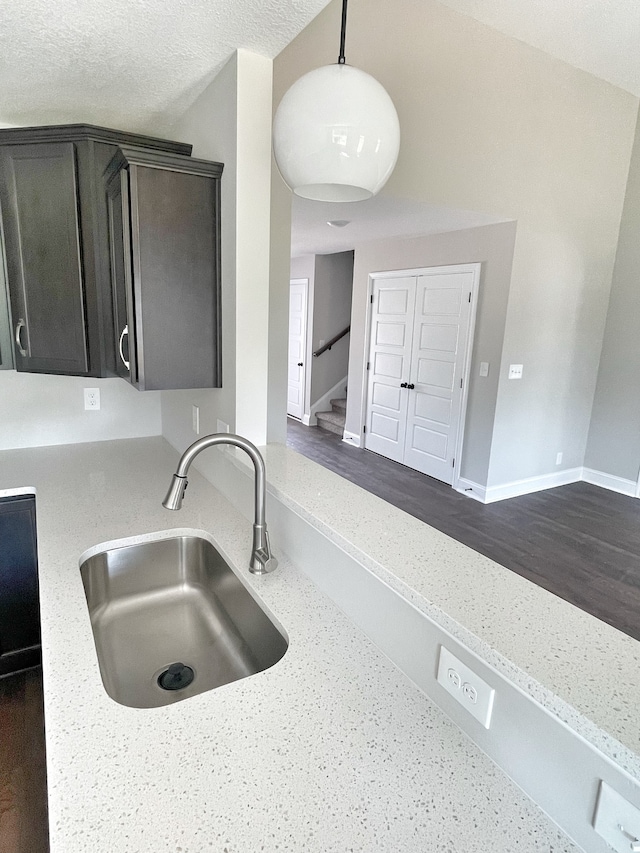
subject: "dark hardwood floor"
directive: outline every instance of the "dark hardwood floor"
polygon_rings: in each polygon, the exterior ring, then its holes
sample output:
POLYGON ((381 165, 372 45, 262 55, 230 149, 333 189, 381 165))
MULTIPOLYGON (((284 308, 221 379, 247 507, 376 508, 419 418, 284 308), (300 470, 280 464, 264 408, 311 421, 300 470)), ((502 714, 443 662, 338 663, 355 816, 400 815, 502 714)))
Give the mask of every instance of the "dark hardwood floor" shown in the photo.
POLYGON ((40 668, 0 679, 0 853, 48 853, 47 804, 42 674, 40 668))
POLYGON ((577 483, 487 505, 468 498, 442 483, 368 451, 348 446, 337 436, 317 428, 306 427, 289 418, 287 443, 292 448, 401 509, 633 637, 640 640, 640 500, 623 496, 585 483, 577 483))

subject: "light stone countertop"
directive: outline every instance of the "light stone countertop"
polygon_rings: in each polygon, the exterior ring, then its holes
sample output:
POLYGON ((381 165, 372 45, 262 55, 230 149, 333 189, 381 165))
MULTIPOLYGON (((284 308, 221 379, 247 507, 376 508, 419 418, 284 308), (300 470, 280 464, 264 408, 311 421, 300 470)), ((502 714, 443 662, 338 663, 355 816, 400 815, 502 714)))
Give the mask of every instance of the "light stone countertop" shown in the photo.
POLYGON ((178 457, 163 439, 152 438, 0 452, 0 490, 36 487, 47 742, 51 853, 257 853, 261 850, 303 853, 419 853, 462 853, 468 851, 570 853, 578 849, 420 692, 300 572, 284 559, 275 573, 256 579, 246 569, 251 537, 249 524, 196 471, 190 477, 189 500, 179 515, 170 515, 159 505, 178 457), (175 528, 178 520, 182 529, 208 531, 286 630, 291 644, 283 659, 268 671, 163 708, 140 710, 117 705, 103 690, 78 565, 80 554, 100 543, 175 528))
MULTIPOLYGON (((640 642, 554 595, 286 447, 275 444, 264 448, 270 491, 403 596, 634 777, 640 781, 640 642)), ((247 465, 239 453, 235 464, 247 465)))

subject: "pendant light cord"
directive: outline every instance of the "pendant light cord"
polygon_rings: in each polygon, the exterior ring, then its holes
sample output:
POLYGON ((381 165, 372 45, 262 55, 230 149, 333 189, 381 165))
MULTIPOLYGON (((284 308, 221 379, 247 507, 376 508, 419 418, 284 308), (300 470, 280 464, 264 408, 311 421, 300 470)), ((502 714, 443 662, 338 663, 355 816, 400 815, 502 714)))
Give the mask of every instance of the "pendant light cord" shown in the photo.
POLYGON ((338 60, 338 64, 345 64, 345 48, 346 32, 347 10, 347 0, 343 0, 342 7, 341 36, 340 34, 340 52, 338 60))

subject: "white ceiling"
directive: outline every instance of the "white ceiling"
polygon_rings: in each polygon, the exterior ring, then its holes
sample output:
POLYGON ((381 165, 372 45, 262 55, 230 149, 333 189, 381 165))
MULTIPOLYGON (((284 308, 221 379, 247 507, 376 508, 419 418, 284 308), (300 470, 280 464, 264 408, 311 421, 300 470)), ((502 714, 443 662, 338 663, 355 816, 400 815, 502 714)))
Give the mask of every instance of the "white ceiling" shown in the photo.
POLYGON ((273 59, 327 4, 329 0, 168 0, 23 0, 0 0, 0 123, 18 125, 84 122, 125 129, 153 132, 170 124, 207 85, 237 47, 243 47, 273 59))
POLYGON ((640 97, 640 1, 630 0, 440 0, 448 7, 471 17, 581 69, 605 80, 640 97))
POLYGON ((291 253, 293 257, 309 254, 323 254, 349 250, 364 242, 391 237, 425 235, 458 230, 504 221, 482 213, 443 208, 416 201, 394 198, 387 195, 379 195, 366 201, 345 203, 314 202, 294 196, 292 203, 292 244, 291 253), (350 220, 350 224, 340 228, 328 226, 327 222, 332 220, 350 220))

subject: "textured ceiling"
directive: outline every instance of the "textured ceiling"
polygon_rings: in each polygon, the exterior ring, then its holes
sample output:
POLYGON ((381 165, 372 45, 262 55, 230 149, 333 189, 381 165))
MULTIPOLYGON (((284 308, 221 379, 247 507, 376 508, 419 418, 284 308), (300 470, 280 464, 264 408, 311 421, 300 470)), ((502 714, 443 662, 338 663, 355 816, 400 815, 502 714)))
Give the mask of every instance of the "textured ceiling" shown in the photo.
POLYGON ((633 0, 441 0, 443 4, 556 57, 634 94, 640 97, 640 2, 633 0))
POLYGON ((327 5, 328 0, 171 0, 56 0, 0 0, 0 123, 19 125, 80 122, 152 132, 169 125, 198 95, 239 46, 273 58, 327 5))
MULTIPOLYGON (((0 0, 0 123, 21 125, 72 122, 86 122, 151 132, 167 127, 195 98, 239 46, 273 58, 329 3, 323 0, 109 0, 0 0)), ((640 0, 441 0, 446 5, 640 96, 640 0)), ((334 61, 332 45, 326 61, 334 61)))

